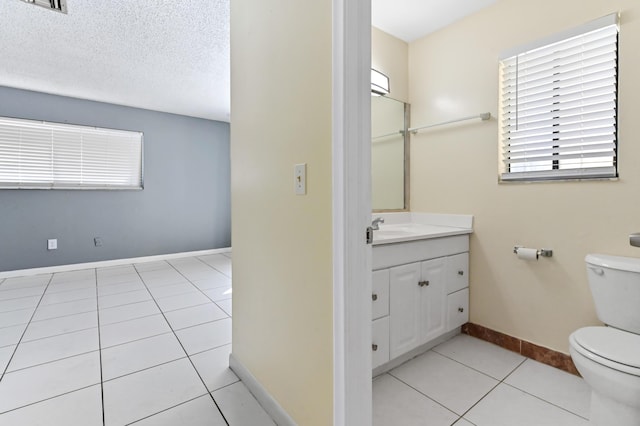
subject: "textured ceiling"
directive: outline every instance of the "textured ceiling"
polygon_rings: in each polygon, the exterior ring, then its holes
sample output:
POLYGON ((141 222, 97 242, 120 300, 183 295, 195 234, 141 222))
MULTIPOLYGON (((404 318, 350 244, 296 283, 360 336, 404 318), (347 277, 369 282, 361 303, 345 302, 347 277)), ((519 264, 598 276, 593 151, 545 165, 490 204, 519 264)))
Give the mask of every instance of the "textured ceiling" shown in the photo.
POLYGON ((16 0, 0 0, 0 85, 7 86, 223 121, 229 121, 230 100, 229 21, 229 0, 67 0, 68 14, 62 14, 16 0))
POLYGON ((390 34, 407 42, 411 42, 478 11, 495 3, 497 0, 372 0, 372 22, 374 26, 390 34))

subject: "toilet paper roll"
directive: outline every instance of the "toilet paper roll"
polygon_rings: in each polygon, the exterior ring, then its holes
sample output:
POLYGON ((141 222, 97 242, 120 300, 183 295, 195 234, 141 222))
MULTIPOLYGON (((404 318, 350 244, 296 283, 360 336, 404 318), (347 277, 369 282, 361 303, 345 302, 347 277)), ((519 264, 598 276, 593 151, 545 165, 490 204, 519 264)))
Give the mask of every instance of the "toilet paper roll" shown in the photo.
POLYGON ((517 249, 517 253, 516 253, 518 258, 524 260, 537 260, 538 258, 538 254, 537 249, 533 248, 529 248, 521 247, 517 249))

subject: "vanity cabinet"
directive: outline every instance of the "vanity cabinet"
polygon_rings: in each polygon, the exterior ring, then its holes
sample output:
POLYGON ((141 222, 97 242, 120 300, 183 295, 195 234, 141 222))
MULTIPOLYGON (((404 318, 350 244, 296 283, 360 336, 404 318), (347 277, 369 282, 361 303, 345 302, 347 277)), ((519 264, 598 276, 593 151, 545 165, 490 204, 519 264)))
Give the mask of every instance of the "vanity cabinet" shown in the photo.
MULTIPOLYGON (((468 321, 469 276, 468 271, 468 251, 456 252, 468 249, 468 237, 464 236, 464 244, 453 244, 444 252, 435 252, 438 257, 430 258, 431 251, 427 250, 420 256, 413 252, 411 262, 383 268, 373 272, 372 316, 373 324, 373 341, 372 345, 373 367, 378 367, 436 339, 457 328, 468 321)), ((450 243, 451 238, 444 238, 443 242, 450 243)))

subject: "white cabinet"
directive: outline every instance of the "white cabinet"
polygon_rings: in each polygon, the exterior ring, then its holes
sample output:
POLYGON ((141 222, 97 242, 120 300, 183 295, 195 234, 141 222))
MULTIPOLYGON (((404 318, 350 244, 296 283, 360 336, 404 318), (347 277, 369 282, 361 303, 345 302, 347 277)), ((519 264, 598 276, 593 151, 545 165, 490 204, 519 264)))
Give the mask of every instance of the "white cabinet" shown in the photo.
MULTIPOLYGON (((372 298, 373 316, 373 339, 372 352, 374 368, 422 346, 459 327, 468 321, 468 307, 469 303, 468 242, 467 238, 467 246, 453 244, 444 253, 438 252, 439 257, 431 258, 425 255, 422 260, 409 262, 373 271, 373 291, 372 298)), ((412 251, 412 260, 418 256, 412 251)), ((447 238, 442 238, 446 248, 447 238)), ((376 254, 374 246, 374 258, 376 254)))

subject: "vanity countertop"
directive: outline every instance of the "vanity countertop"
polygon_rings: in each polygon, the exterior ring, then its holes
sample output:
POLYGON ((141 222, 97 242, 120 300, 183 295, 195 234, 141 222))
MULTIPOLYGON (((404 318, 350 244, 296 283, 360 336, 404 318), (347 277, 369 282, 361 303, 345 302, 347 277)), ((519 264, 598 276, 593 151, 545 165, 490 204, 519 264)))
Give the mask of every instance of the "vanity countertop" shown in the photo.
POLYGON ((472 216, 468 215, 448 215, 416 213, 387 213, 383 214, 374 214, 373 217, 382 217, 386 222, 380 225, 378 230, 373 230, 373 246, 379 245, 445 237, 459 235, 471 234, 473 232, 472 225, 472 216))

